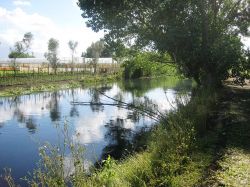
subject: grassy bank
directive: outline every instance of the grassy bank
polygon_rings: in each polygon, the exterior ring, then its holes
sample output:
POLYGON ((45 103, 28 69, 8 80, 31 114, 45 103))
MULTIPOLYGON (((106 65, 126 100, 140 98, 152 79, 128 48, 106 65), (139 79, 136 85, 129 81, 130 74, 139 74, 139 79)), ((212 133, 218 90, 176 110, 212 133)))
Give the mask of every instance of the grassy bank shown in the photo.
POLYGON ((207 130, 213 125, 208 123, 209 116, 216 110, 217 94, 210 90, 197 93, 193 98, 190 103, 185 106, 179 103, 179 108, 169 114, 167 122, 163 122, 153 131, 149 141, 147 151, 134 155, 120 163, 110 162, 100 171, 95 172, 92 177, 86 179, 86 186, 100 186, 104 185, 109 186, 193 186, 199 184, 203 178, 205 173, 204 172, 211 162, 213 158, 213 147, 218 138, 217 133, 207 130))
POLYGON ((37 77, 36 79, 24 78, 17 78, 13 79, 14 83, 15 84, 10 84, 7 86, 0 86, 0 96, 13 96, 38 92, 51 91, 62 89, 74 88, 91 85, 99 83, 106 83, 121 79, 121 77, 120 73, 116 73, 118 74, 104 75, 61 75, 45 76, 37 77))
MULTIPOLYGON (((202 91, 197 91, 188 104, 184 105, 188 98, 183 98, 178 101, 178 109, 174 110, 168 114, 167 121, 162 121, 150 134, 146 142, 147 146, 146 150, 132 155, 122 161, 118 162, 109 157, 103 161, 103 167, 100 169, 92 169, 91 175, 85 172, 82 166, 84 162, 82 155, 82 150, 81 146, 72 144, 69 140, 64 144, 71 153, 74 165, 74 175, 66 175, 64 171, 64 166, 65 153, 59 151, 57 147, 45 146, 40 149, 41 160, 39 166, 27 180, 31 186, 65 186, 69 185, 76 186, 193 186, 199 184, 203 180, 206 170, 213 159, 214 147, 218 134, 210 130, 212 124, 208 123, 211 115, 217 108, 216 102, 219 96, 211 90, 204 90, 202 91)), ((6 177, 12 186, 11 177, 6 177)))

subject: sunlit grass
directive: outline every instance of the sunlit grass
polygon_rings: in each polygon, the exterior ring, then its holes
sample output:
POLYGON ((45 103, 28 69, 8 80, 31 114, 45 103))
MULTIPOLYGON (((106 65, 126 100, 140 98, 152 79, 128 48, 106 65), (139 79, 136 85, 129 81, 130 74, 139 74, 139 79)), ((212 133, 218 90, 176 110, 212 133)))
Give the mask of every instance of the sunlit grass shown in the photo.
POLYGON ((223 158, 219 163, 219 164, 222 169, 221 169, 215 174, 216 176, 216 180, 217 180, 219 184, 223 184, 225 186, 243 186, 250 186, 250 152, 242 150, 243 149, 237 148, 229 148, 223 158))

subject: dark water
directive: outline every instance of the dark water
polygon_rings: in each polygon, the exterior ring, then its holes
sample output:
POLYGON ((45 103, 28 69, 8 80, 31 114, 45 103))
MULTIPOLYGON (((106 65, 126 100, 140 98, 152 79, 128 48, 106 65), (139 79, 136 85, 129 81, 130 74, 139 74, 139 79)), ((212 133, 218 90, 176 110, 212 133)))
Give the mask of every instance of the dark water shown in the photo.
MULTIPOLYGON (((38 149, 45 141, 54 144, 58 141, 58 129, 56 125, 63 125, 66 119, 71 129, 71 139, 85 146, 86 167, 109 154, 116 158, 119 158, 126 154, 127 150, 131 150, 135 149, 134 144, 138 138, 156 122, 153 119, 136 111, 117 106, 109 105, 72 105, 72 102, 80 102, 103 103, 113 104, 114 101, 101 94, 100 91, 109 96, 125 102, 157 107, 159 111, 167 111, 175 107, 175 98, 181 94, 185 94, 191 90, 191 81, 181 81, 169 78, 163 78, 159 79, 121 82, 93 87, 72 89, 18 96, 19 97, 8 97, 0 98, 0 165, 1 173, 3 173, 3 168, 11 168, 14 178, 17 179, 26 175, 28 171, 32 171, 39 159, 38 149)), ((21 184, 20 180, 16 180, 21 184)))

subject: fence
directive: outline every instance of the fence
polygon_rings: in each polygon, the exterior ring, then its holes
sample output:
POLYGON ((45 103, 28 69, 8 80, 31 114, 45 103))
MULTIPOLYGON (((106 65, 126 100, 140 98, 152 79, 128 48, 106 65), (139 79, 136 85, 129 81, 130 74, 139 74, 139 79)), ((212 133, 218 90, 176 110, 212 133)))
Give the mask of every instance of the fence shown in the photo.
MULTIPOLYGON (((118 70, 120 66, 111 58, 100 58, 97 65, 94 64, 94 59, 90 58, 80 58, 76 57, 78 58, 74 58, 74 63, 71 63, 73 59, 69 58, 61 58, 56 69, 57 72, 84 72, 82 71, 89 72, 101 72, 112 73, 118 71, 118 70)), ((49 74, 54 72, 55 70, 49 65, 48 61, 44 58, 19 58, 14 61, 13 59, 0 59, 0 76, 14 74, 15 75, 20 72, 25 73, 43 73, 47 72, 49 74)))
POLYGON ((25 61, 27 63, 22 63, 18 62, 14 66, 8 63, 0 63, 0 86, 17 85, 21 84, 34 83, 44 81, 59 81, 76 79, 80 79, 83 75, 90 74, 88 75, 95 74, 112 74, 117 73, 120 69, 120 65, 116 63, 100 63, 95 65, 89 61, 86 63, 73 63, 75 64, 67 63, 60 63, 56 69, 53 69, 49 64, 44 62, 42 63, 28 63, 25 61))

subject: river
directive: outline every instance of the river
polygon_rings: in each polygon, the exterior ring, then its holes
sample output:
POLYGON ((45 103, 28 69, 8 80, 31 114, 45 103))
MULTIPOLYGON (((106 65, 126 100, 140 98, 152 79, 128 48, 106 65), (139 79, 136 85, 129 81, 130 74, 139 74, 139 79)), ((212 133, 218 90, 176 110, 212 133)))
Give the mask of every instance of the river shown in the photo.
POLYGON ((124 156, 130 152, 138 149, 138 139, 143 138, 142 134, 149 130, 157 122, 150 117, 135 110, 131 110, 118 105, 113 105, 118 103, 108 97, 111 97, 126 103, 132 103, 138 106, 156 107, 151 111, 158 110, 162 113, 169 111, 176 107, 175 99, 181 95, 189 94, 192 86, 192 82, 188 80, 179 80, 170 77, 168 78, 149 79, 132 81, 117 82, 84 88, 79 88, 30 94, 13 97, 0 97, 0 174, 4 174, 4 168, 11 168, 13 177, 20 184, 24 183, 19 178, 24 177, 28 172, 33 170, 39 160, 39 153, 38 148, 46 142, 56 144, 59 140, 58 127, 63 126, 66 120, 69 127, 72 140, 84 146, 84 156, 86 168, 108 155, 118 159, 124 156), (80 104, 85 101, 86 106, 80 104))

